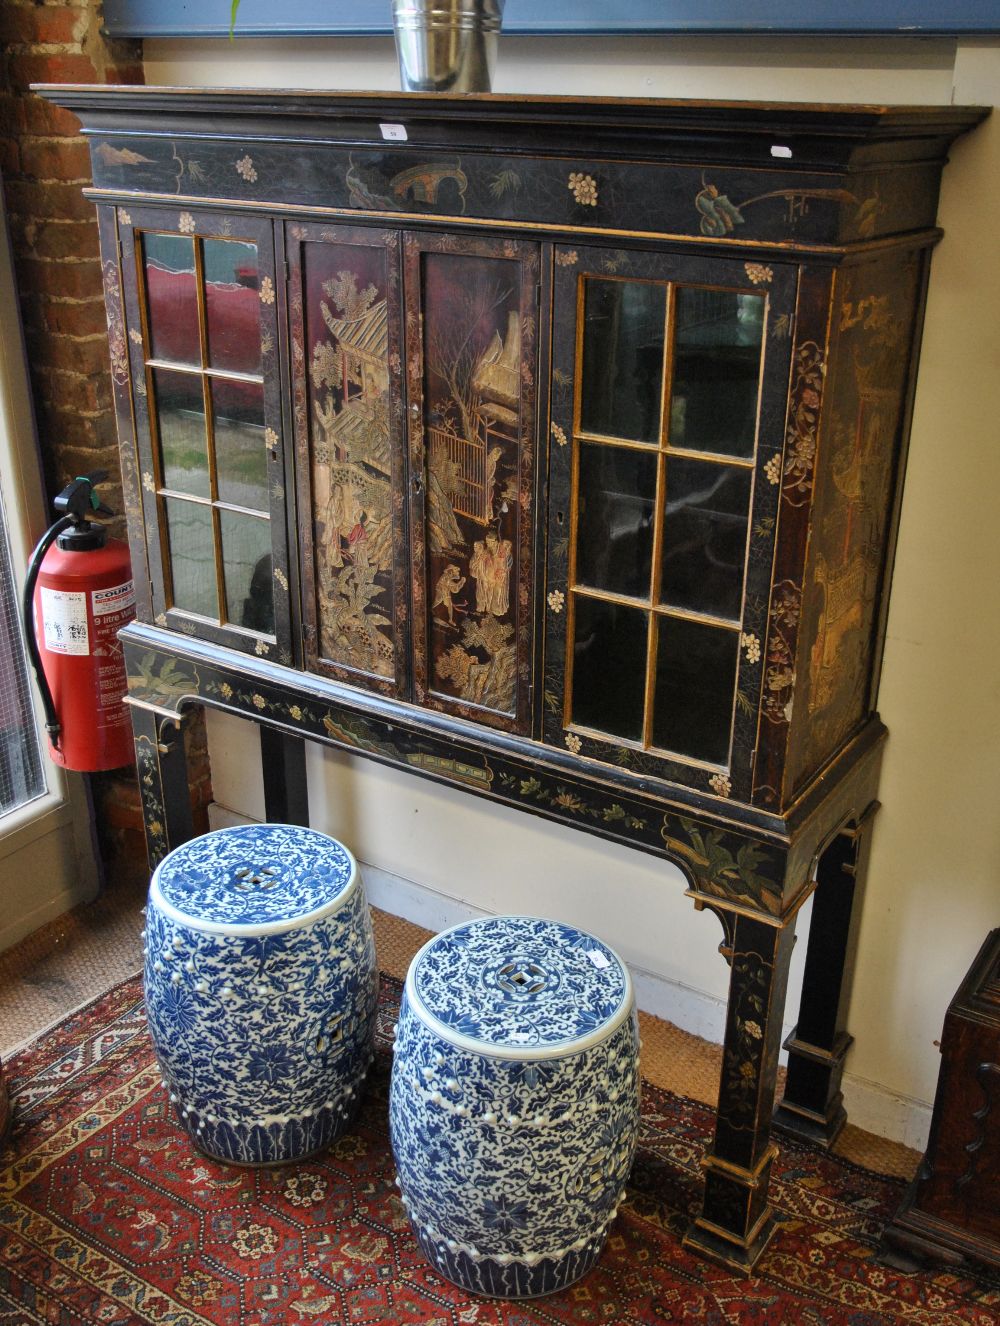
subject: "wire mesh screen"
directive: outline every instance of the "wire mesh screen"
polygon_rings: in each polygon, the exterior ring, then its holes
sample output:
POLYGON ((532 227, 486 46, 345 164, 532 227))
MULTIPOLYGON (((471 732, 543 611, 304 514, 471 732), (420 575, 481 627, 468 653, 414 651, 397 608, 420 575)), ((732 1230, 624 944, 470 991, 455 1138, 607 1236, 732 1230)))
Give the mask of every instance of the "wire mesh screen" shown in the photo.
POLYGON ((0 501, 0 816, 6 814, 46 791, 38 733, 33 710, 20 620, 19 597, 13 577, 5 514, 0 501))

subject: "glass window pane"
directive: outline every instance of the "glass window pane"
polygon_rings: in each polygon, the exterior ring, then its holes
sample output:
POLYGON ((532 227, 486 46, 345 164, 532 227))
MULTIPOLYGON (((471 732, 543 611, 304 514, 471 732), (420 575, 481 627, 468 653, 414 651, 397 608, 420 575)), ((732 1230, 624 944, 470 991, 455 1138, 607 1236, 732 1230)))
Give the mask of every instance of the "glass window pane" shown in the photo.
POLYGON ((586 283, 581 393, 581 428, 586 432, 656 443, 659 437, 664 339, 666 286, 657 284, 588 279, 586 283))
POLYGON ((274 634, 274 626, 270 521, 223 510, 219 512, 225 585, 227 619, 234 624, 265 634, 274 634))
POLYGON ((650 591, 657 455, 609 445, 586 443, 580 444, 576 560, 577 583, 649 600, 650 591))
POLYGON ((739 632, 669 617, 660 617, 653 718, 653 744, 664 749, 719 765, 728 764, 739 641, 739 632))
POLYGON ((152 357, 184 364, 201 365, 201 356, 197 301, 194 244, 191 237, 153 233, 146 233, 142 240, 146 279, 147 305, 152 357))
POLYGON ((211 510, 208 506, 168 497, 164 502, 165 508, 174 607, 218 620, 216 576, 211 510))
POLYGON ((208 497, 210 490, 202 375, 155 368, 152 373, 161 452, 161 463, 164 486, 179 492, 208 497))
POLYGON ((213 368, 254 374, 261 373, 261 343, 259 281, 257 248, 254 244, 228 240, 204 239, 203 256, 209 365, 213 368))
POLYGON ((765 299, 760 295, 679 286, 675 306, 675 356, 670 418, 670 442, 672 446, 744 457, 752 455, 755 437, 765 299))
POLYGON ((20 611, 20 596, 14 580, 7 531, 6 515, 0 500, 0 817, 44 793, 46 784, 26 662, 20 611))
POLYGON ((751 470, 670 456, 667 462, 662 567, 660 601, 664 604, 736 620, 741 616, 743 577, 751 486, 751 470))
POLYGON ((635 741, 642 738, 647 641, 647 613, 640 609, 576 595, 572 691, 572 722, 635 741))
POLYGON ((220 500, 262 511, 268 511, 267 457, 265 448, 263 390, 262 384, 212 379, 211 384, 218 495, 220 500))

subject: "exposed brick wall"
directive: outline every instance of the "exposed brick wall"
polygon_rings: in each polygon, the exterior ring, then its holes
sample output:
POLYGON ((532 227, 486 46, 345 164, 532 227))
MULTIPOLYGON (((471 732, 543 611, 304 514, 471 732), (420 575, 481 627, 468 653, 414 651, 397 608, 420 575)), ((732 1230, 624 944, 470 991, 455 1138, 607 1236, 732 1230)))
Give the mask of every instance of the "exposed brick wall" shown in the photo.
MULTIPOLYGON (((108 506, 123 511, 95 209, 81 192, 90 182, 89 154, 76 117, 28 92, 32 82, 143 83, 140 44, 107 40, 101 33, 101 1, 0 0, 0 154, 45 482, 50 497, 77 475, 104 468, 111 476, 103 492, 108 506)), ((122 868, 137 853, 144 854, 138 793, 133 776, 118 773, 99 777, 94 788, 102 846, 109 869, 122 868)), ((189 736, 196 822, 203 830, 211 786, 203 724, 198 720, 189 736)), ((121 516, 112 525, 113 534, 123 533, 121 516)))

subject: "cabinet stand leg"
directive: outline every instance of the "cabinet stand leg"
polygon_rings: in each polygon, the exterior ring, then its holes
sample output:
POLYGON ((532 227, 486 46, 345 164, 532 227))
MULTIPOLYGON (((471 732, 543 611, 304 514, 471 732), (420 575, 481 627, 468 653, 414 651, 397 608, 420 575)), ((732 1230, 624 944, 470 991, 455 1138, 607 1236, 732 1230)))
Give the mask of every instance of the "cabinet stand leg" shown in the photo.
POLYGON ((264 790, 265 816, 268 823, 281 823, 309 827, 309 813, 304 739, 287 734, 264 725, 259 725, 259 730, 264 790))
POLYGON ((784 1094, 773 1119, 776 1128, 825 1148, 832 1147, 846 1121, 841 1084, 846 1055, 853 1038, 845 1031, 856 952, 861 903, 871 837, 871 824, 879 803, 873 803, 856 824, 839 833, 820 856, 804 972, 798 1023, 784 1043, 789 1053, 784 1094))
POLYGON ((779 926, 738 913, 723 918, 729 942, 723 952, 731 951, 731 978, 717 1118, 713 1142, 702 1163, 706 1175, 703 1208, 684 1236, 685 1246, 741 1271, 751 1270, 775 1231, 774 1212, 768 1199, 770 1169, 777 1150, 770 1137, 782 1017, 790 957, 794 939, 794 915, 779 926))
POLYGON ((148 858, 151 872, 169 851, 192 838, 194 834, 182 716, 167 716, 133 705, 131 713, 148 858))

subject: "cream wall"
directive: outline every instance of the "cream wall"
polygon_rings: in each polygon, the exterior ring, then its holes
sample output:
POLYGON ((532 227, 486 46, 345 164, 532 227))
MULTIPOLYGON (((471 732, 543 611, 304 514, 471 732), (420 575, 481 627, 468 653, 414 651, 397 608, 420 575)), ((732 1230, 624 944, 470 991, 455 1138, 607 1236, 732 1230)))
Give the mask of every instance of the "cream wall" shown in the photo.
MULTIPOLYGON (((987 932, 1000 923, 1000 613, 997 598, 1000 526, 995 510, 1000 484, 1000 272, 993 241, 1000 208, 1000 120, 1000 114, 955 147, 944 180, 940 217, 947 236, 935 253, 879 707, 892 733, 884 770, 850 1025, 856 1039, 844 1088, 853 1121, 922 1148, 938 1071, 937 1039, 948 1002, 987 932)), ((719 1037, 728 972, 716 952, 718 926, 683 899, 679 873, 644 856, 346 755, 309 749, 313 823, 343 837, 370 866, 369 887, 375 901, 436 927, 477 910, 547 912, 592 927, 617 946, 637 970, 641 1002, 700 1033, 719 1037)), ((805 101, 995 103, 1000 85, 1000 40, 503 39, 495 90, 805 101)), ((395 88, 399 84, 390 40, 147 42, 146 75, 149 83, 395 88)), ((263 812, 252 725, 213 715, 209 730, 215 791, 219 802, 247 815, 263 812)), ((800 943, 788 1003, 794 1011, 804 945, 800 943)))

